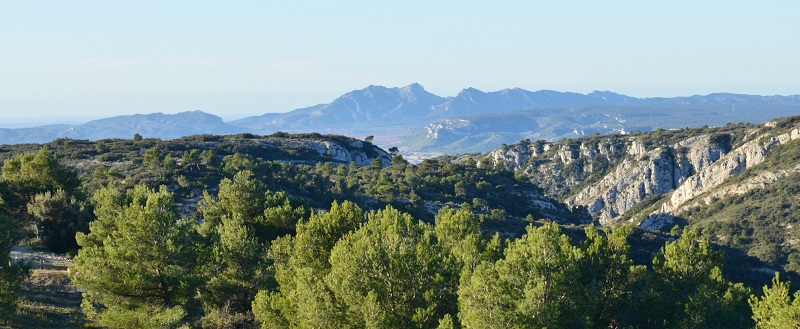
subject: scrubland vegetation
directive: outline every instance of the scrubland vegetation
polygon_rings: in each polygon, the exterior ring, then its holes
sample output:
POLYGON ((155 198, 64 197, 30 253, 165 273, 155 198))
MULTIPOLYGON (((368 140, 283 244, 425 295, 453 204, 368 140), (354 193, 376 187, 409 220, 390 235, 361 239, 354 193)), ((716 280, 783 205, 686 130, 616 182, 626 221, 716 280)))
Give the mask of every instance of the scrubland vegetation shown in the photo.
MULTIPOLYGON (((44 145, 4 146, 0 158, 4 159, 1 182, 0 251, 0 266, 0 310, 4 324, 12 327, 231 328, 362 328, 577 328, 633 327, 739 328, 795 326, 800 305, 778 275, 766 288, 747 286, 722 276, 725 257, 718 245, 776 253, 776 263, 785 257, 796 263, 794 253, 782 254, 783 241, 760 245, 771 234, 756 221, 732 222, 729 227, 708 224, 674 230, 640 261, 631 249, 642 234, 630 226, 595 228, 583 208, 573 208, 541 196, 541 187, 501 166, 495 167, 444 157, 412 165, 396 154, 386 167, 370 143, 363 143, 375 160, 361 167, 300 148, 263 148, 257 135, 233 137, 199 136, 172 141, 142 139, 89 142, 63 139, 44 145), (25 280, 48 273, 30 263, 10 261, 11 247, 20 244, 64 254, 72 260, 64 280, 81 292, 80 315, 34 310, 35 302, 20 296, 25 280), (766 237, 723 241, 709 238, 712 230, 738 229, 736 224, 766 237), (532 194, 553 205, 545 209, 530 200, 532 194)), ((769 219, 794 212, 792 183, 757 192, 776 207, 747 213, 769 219)), ((284 134, 276 137, 299 140, 327 140, 344 137, 284 134)), ((701 224, 723 212, 698 211, 688 218, 701 224)), ((734 201, 722 200, 725 211, 741 211, 734 201)))

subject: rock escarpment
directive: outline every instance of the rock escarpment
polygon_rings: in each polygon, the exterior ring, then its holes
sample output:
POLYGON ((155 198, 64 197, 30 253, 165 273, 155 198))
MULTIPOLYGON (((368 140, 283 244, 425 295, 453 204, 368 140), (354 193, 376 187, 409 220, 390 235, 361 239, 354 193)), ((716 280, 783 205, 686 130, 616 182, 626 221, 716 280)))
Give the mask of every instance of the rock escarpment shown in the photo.
MULTIPOLYGON (((677 215, 691 205, 707 204, 713 198, 719 199, 729 195, 740 195, 756 188, 762 188, 787 176, 788 173, 800 170, 800 166, 794 166, 790 168, 764 171, 742 182, 726 185, 729 179, 742 173, 747 169, 756 167, 763 162, 775 147, 800 138, 800 128, 796 127, 780 134, 770 134, 766 132, 726 154, 723 158, 688 178, 684 183, 679 186, 661 206, 659 210, 650 214, 640 226, 651 229, 659 229, 672 224, 673 216, 677 215), (695 201, 701 195, 703 200, 695 201)), ((769 124, 765 128, 771 128, 769 124)))
POLYGON ((498 149, 487 154, 481 165, 500 165, 526 175, 545 190, 545 194, 559 199, 572 206, 584 206, 596 221, 604 225, 623 219, 639 222, 644 227, 656 230, 672 223, 672 216, 676 216, 688 205, 702 202, 702 198, 719 197, 736 193, 740 194, 778 180, 792 172, 800 170, 800 166, 771 170, 733 185, 730 180, 749 168, 757 166, 764 161, 775 147, 800 138, 800 125, 793 118, 779 120, 760 126, 741 124, 715 128, 701 128, 628 135, 596 136, 573 140, 563 140, 555 143, 525 141, 498 149))
POLYGON ((646 198, 652 195, 661 195, 669 193, 680 186, 697 172, 705 168, 721 158, 725 151, 723 146, 711 141, 709 135, 697 136, 669 146, 656 148, 639 157, 633 156, 623 159, 612 172, 604 176, 600 181, 581 190, 566 201, 570 205, 586 205, 591 214, 603 224, 607 224, 636 206, 646 198))

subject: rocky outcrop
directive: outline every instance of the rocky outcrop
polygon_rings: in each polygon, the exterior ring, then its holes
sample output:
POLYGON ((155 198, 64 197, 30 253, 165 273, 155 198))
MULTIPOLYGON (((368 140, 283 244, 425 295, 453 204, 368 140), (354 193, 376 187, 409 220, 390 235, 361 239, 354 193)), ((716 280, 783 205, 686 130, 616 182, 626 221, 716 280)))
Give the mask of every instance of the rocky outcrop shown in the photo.
MULTIPOLYGON (((709 192, 720 186, 730 178, 763 162, 772 148, 778 145, 800 138, 800 129, 795 128, 786 133, 771 137, 765 136, 751 141, 732 151, 719 161, 702 169, 696 174, 690 177, 674 191, 669 200, 662 205, 659 213, 675 214, 684 204, 696 197, 709 192)), ((753 188, 762 187, 768 182, 777 180, 779 176, 785 174, 785 170, 769 173, 764 173, 752 179, 747 183, 738 185, 717 191, 714 196, 718 197, 734 193, 743 194, 753 188)))
POLYGON ((525 145, 516 145, 513 147, 502 147, 488 154, 487 157, 492 160, 492 164, 501 163, 508 168, 521 168, 532 155, 536 155, 535 150, 531 150, 525 147, 525 145))
POLYGON ((662 131, 638 135, 625 135, 593 137, 549 143, 521 143, 502 147, 485 155, 494 165, 502 164, 507 168, 526 174, 545 191, 545 195, 559 198, 570 206, 585 206, 594 219, 603 224, 609 224, 635 208, 638 213, 643 210, 642 202, 650 196, 664 196, 654 206, 659 208, 640 225, 647 228, 659 228, 672 224, 672 217, 692 205, 696 205, 705 198, 720 198, 734 194, 742 194, 755 188, 766 186, 793 172, 800 171, 800 166, 763 172, 736 184, 724 185, 733 177, 763 162, 774 147, 800 138, 800 129, 794 120, 776 121, 759 127, 745 125, 689 130, 679 133, 662 131))
POLYGON ((551 195, 557 194, 562 189, 573 190, 565 195, 564 200, 569 206, 586 206, 591 215, 602 224, 606 224, 637 205, 648 196, 669 193, 695 173, 718 160, 725 152, 725 147, 712 140, 708 134, 682 140, 672 145, 655 147, 647 150, 645 141, 635 136, 612 136, 598 139, 552 143, 534 143, 516 144, 498 149, 486 155, 494 164, 501 163, 508 169, 523 171, 551 195), (594 182, 586 183, 589 177, 594 177, 594 182))
POLYGON ((737 195, 742 195, 756 189, 764 188, 794 173, 800 172, 800 163, 793 168, 786 170, 770 170, 762 172, 739 183, 727 185, 726 184, 698 197, 688 200, 684 200, 678 207, 671 203, 672 200, 663 204, 660 210, 649 215, 639 226, 651 230, 658 230, 671 227, 674 223, 675 215, 679 214, 694 207, 700 207, 711 203, 715 200, 721 199, 725 197, 737 195), (673 209, 666 211, 668 207, 673 209))
MULTIPOLYGON (((607 224, 634 207, 649 196, 669 193, 683 183, 695 173, 718 160, 724 153, 724 148, 710 141, 709 135, 689 139, 667 147, 660 147, 646 153, 638 158, 633 157, 622 160, 615 170, 604 177, 600 182, 590 185, 577 193, 566 202, 571 205, 586 205, 590 213, 602 224, 607 224)), ((628 151, 629 154, 640 154, 642 148, 638 142, 634 141, 628 151)))
MULTIPOLYGON (((280 142, 281 146, 287 146, 293 148, 304 148, 312 150, 321 156, 325 157, 334 162, 346 164, 354 161, 358 167, 370 165, 375 157, 367 154, 368 149, 365 148, 365 144, 359 141, 354 141, 348 144, 344 144, 333 141, 287 141, 280 142)), ((374 148, 372 153, 376 153, 381 162, 384 167, 390 165, 391 161, 391 156, 383 150, 369 144, 368 148, 374 148)))

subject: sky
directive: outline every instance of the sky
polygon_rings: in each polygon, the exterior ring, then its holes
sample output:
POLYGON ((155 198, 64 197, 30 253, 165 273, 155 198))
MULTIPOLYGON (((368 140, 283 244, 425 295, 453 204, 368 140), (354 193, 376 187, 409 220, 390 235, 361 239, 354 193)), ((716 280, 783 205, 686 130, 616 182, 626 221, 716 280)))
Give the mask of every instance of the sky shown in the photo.
POLYGON ((596 90, 608 90, 636 97, 667 97, 724 92, 767 95, 800 95, 800 1, 514 1, 267 1, 171 1, 0 0, 0 128, 53 122, 80 123, 95 118, 141 113, 171 113, 200 110, 229 120, 272 112, 283 112, 331 101, 342 94, 371 85, 400 87, 416 82, 439 96, 453 96, 467 86, 486 91, 517 87, 533 91, 542 89, 586 93, 596 90))

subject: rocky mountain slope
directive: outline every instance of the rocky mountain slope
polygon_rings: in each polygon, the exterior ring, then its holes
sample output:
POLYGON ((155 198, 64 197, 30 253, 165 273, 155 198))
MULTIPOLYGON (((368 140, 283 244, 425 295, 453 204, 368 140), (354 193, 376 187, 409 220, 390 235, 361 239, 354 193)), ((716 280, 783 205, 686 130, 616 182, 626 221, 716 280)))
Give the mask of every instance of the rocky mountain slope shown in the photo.
POLYGON ((691 201, 702 195, 723 195, 727 193, 741 194, 747 190, 784 177, 786 173, 797 171, 795 164, 785 168, 770 168, 770 174, 759 175, 734 187, 719 188, 730 179, 763 162, 774 148, 800 138, 800 126, 793 126, 798 117, 770 121, 765 125, 733 124, 718 128, 698 128, 625 135, 596 136, 550 143, 542 141, 532 143, 527 141, 502 147, 486 155, 493 165, 500 165, 523 172, 542 186, 549 186, 548 193, 576 206, 585 206, 602 224, 610 224, 650 196, 667 196, 654 214, 677 214, 691 201))
POLYGON ((772 263, 783 266, 800 266, 800 253, 793 262, 789 258, 795 252, 800 235, 794 228, 800 225, 800 210, 794 188, 800 184, 800 116, 773 120, 763 125, 732 124, 717 128, 703 128, 672 130, 659 130, 648 133, 621 135, 594 136, 557 142, 527 141, 505 146, 486 154, 477 164, 483 166, 503 166, 527 177, 545 190, 545 195, 556 198, 574 207, 583 207, 602 225, 631 222, 645 229, 668 231, 675 225, 697 225, 714 232, 713 237, 730 245, 735 241, 756 254, 765 252, 758 250, 766 245, 773 249, 772 263), (742 205, 740 209, 723 217, 716 214, 733 205, 742 205), (768 203, 765 194, 778 201, 777 205, 768 203), (768 213, 758 216, 752 214, 770 208, 768 213))

